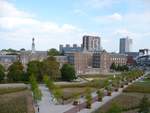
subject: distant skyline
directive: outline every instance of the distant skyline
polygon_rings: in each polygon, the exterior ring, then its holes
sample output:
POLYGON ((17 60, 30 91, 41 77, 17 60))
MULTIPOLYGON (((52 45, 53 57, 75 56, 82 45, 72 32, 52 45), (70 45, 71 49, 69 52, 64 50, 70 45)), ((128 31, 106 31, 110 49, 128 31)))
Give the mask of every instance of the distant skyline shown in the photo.
POLYGON ((83 35, 97 35, 101 37, 102 47, 108 51, 115 52, 119 52, 119 39, 128 36, 133 40, 133 51, 137 51, 141 48, 150 48, 150 0, 0 0, 0 49, 5 49, 9 48, 18 49, 24 48, 28 50, 31 49, 32 40, 33 36, 35 39, 35 46, 36 50, 47 50, 51 48, 58 48, 60 44, 71 44, 75 43, 79 45, 82 43, 82 39, 83 35))

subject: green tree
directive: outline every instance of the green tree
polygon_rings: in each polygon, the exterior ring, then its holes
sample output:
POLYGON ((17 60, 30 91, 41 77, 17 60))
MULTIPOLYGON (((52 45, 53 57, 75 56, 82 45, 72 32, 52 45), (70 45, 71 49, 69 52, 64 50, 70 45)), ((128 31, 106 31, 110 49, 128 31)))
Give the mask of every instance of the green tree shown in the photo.
POLYGON ((121 66, 123 67, 123 70, 128 71, 129 69, 130 68, 126 65, 121 66))
POLYGON ((39 61, 30 61, 27 66, 27 75, 29 76, 33 74, 34 74, 34 75, 38 81, 42 81, 43 77, 42 75, 44 74, 42 73, 44 69, 43 69, 42 65, 43 66, 41 62, 39 61))
POLYGON ((0 83, 4 78, 5 74, 5 70, 3 66, 0 64, 0 83))
POLYGON ((53 79, 52 81, 48 75, 44 75, 43 80, 46 85, 49 89, 49 90, 53 90, 55 87, 55 83, 54 85, 53 79))
POLYGON ((69 64, 64 64, 62 68, 61 67, 61 72, 62 80, 69 81, 76 79, 76 77, 75 70, 73 66, 69 64))
POLYGON ((54 85, 54 87, 52 91, 54 98, 58 101, 56 102, 60 102, 62 98, 63 93, 62 92, 61 88, 58 86, 54 85))
POLYGON ((38 84, 34 75, 33 74, 31 75, 29 81, 30 79, 31 89, 33 93, 34 101, 36 102, 40 100, 41 100, 42 94, 39 88, 38 84))
POLYGON ((2 49, 2 51, 11 52, 17 52, 17 50, 10 48, 8 49, 2 49))
POLYGON ((57 101, 58 103, 60 101, 63 94, 61 88, 59 86, 55 85, 53 81, 52 81, 48 75, 44 75, 43 80, 46 85, 49 89, 53 95, 54 97, 57 101))
POLYGON ((103 96, 103 92, 99 90, 96 91, 98 92, 96 92, 98 97, 98 101, 102 101, 103 96))
POLYGON ((86 97, 86 102, 87 108, 91 108, 92 102, 92 100, 91 89, 89 88, 86 89, 86 94, 85 99, 86 97))
POLYGON ((139 105, 139 109, 138 113, 150 113, 150 103, 147 97, 148 96, 144 96, 141 100, 141 101, 139 105))
POLYGON ((112 103, 112 105, 107 112, 108 113, 121 113, 122 111, 120 106, 115 103, 112 103))
POLYGON ((49 76, 48 75, 44 75, 43 80, 43 81, 48 87, 49 81, 49 76))
POLYGON ((60 78, 61 76, 60 70, 59 67, 59 63, 57 62, 55 57, 49 56, 51 57, 49 57, 45 60, 43 62, 44 74, 48 75, 48 77, 49 75, 52 80, 56 80, 60 78))
POLYGON ((8 69, 8 75, 7 76, 9 81, 22 81, 23 80, 24 72, 23 70, 24 68, 22 64, 23 63, 16 61, 18 62, 14 62, 8 69))
POLYGON ((49 50, 48 53, 49 56, 56 56, 60 55, 59 51, 57 49, 53 48, 49 50))
POLYGON ((116 70, 117 67, 115 63, 113 62, 110 67, 110 69, 115 70, 116 70))
POLYGON ((122 66, 119 64, 118 63, 116 70, 118 71, 122 71, 122 66))

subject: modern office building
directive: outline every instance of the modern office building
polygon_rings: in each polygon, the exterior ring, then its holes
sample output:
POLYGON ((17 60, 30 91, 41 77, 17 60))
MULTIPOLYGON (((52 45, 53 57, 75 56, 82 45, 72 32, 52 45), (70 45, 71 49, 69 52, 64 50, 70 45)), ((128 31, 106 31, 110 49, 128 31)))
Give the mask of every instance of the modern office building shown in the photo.
POLYGON ((150 64, 150 55, 145 55, 143 56, 139 56, 136 60, 137 65, 140 66, 148 66, 149 68, 150 64))
POLYGON ((132 39, 131 39, 128 37, 124 38, 121 38, 120 41, 120 48, 119 53, 124 54, 127 52, 131 52, 132 46, 132 39))
POLYGON ((100 51, 101 49, 101 40, 99 36, 90 36, 86 35, 84 36, 83 37, 83 44, 82 42, 83 47, 83 51, 90 51, 88 52, 100 51))
POLYGON ((139 52, 139 56, 150 55, 150 49, 140 49, 139 52))
POLYGON ((150 49, 140 49, 139 51, 139 55, 136 59, 136 62, 138 66, 148 66, 149 68, 150 64, 150 49))

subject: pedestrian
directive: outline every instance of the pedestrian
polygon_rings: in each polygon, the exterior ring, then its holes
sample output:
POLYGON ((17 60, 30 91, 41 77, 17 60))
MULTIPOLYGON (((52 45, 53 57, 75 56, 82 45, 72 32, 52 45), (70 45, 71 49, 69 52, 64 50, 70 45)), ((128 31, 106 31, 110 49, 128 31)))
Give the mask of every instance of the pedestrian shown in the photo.
POLYGON ((38 113, 39 113, 39 105, 38 107, 38 113))

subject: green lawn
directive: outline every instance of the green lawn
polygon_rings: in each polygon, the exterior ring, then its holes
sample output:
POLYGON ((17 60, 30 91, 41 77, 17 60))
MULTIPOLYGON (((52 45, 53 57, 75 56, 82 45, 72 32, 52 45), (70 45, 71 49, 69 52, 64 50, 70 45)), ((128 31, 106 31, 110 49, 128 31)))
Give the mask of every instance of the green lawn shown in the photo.
MULTIPOLYGON (((141 99, 145 94, 143 93, 124 93, 120 95, 110 101, 106 104, 101 107, 101 108, 94 112, 95 113, 106 113, 107 111, 111 106, 114 102, 118 104, 117 105, 121 108, 123 112, 121 113, 137 113, 138 109, 138 106, 141 99)), ((147 94, 148 98, 150 98, 150 94, 147 94)))
POLYGON ((90 74, 92 75, 88 74, 90 75, 79 75, 79 77, 90 78, 106 78, 110 76, 111 76, 113 75, 109 75, 97 74, 90 74))
POLYGON ((0 113, 34 113, 34 110, 32 104, 32 99, 31 92, 26 89, 22 88, 12 88, 6 89, 2 88, 4 89, 0 89, 1 94, 0 95, 0 113))
POLYGON ((150 80, 148 76, 147 78, 146 78, 142 81, 136 82, 133 84, 129 86, 125 89, 124 89, 123 93, 110 101, 101 107, 101 108, 94 112, 95 113, 106 113, 107 111, 111 106, 114 102, 118 104, 117 105, 121 108, 123 112, 121 113, 137 113, 138 109, 138 106, 140 101, 144 95, 148 96, 149 99, 150 97, 150 80))
MULTIPOLYGON (((82 94, 83 96, 87 93, 85 93, 87 88, 85 87, 77 88, 79 87, 75 88, 76 87, 72 88, 64 88, 62 89, 63 93, 64 100, 67 102, 70 102, 74 100, 72 99, 76 98, 74 97, 78 95, 79 98, 82 94)), ((92 88, 90 89, 93 91, 96 89, 92 88)))
POLYGON ((90 87, 93 88, 91 87, 96 88, 103 88, 104 86, 104 80, 97 79, 99 80, 94 80, 84 83, 78 83, 68 84, 58 85, 62 88, 77 88, 86 87, 90 87))
POLYGON ((0 95, 4 94, 8 94, 9 93, 22 91, 27 89, 27 87, 9 87, 7 88, 0 88, 0 95))
POLYGON ((150 80, 143 80, 145 81, 137 82, 131 85, 125 89, 124 88, 124 92, 131 92, 144 93, 150 93, 150 80))
POLYGON ((75 96, 73 95, 84 95, 87 88, 88 87, 89 89, 90 87, 92 91, 96 90, 97 89, 103 88, 104 86, 104 80, 95 80, 88 82, 84 83, 74 84, 76 83, 72 84, 59 85, 61 88, 63 92, 63 96, 65 100, 73 100, 71 99, 75 96))

